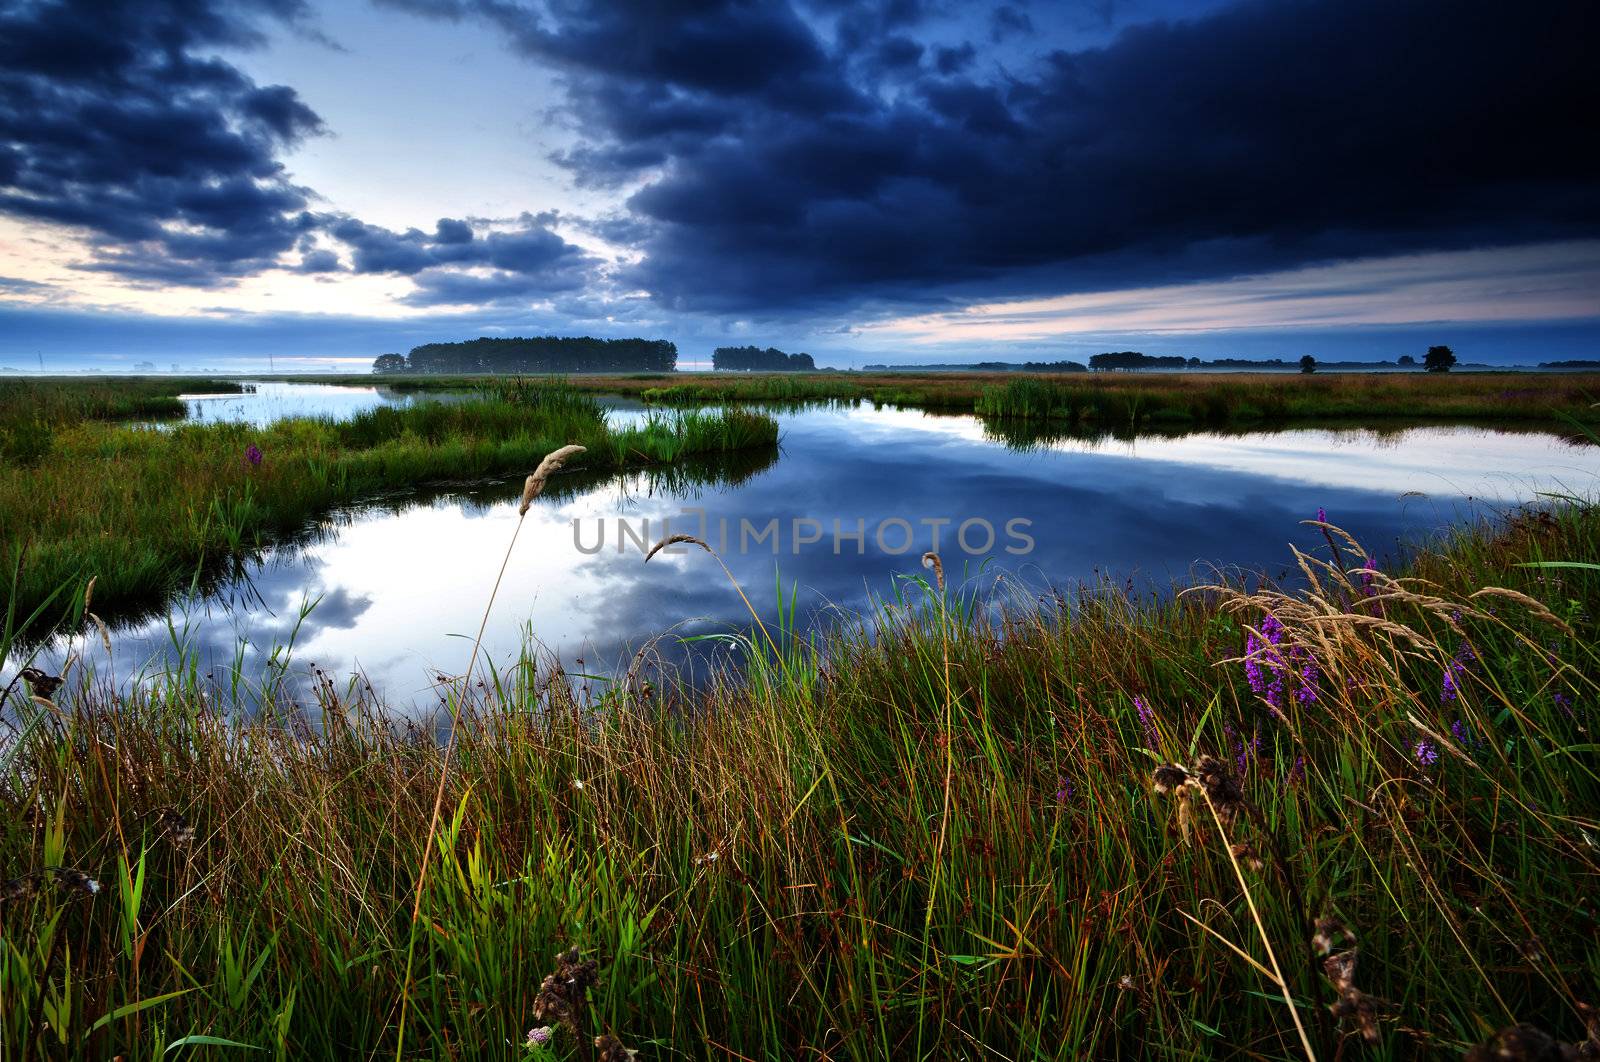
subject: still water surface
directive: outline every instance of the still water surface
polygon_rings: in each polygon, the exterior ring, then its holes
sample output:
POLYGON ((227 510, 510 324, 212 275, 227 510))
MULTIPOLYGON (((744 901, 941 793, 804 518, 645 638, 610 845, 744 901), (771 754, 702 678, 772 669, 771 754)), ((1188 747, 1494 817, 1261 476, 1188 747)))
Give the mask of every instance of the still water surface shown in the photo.
MULTIPOLYGON (((1059 441, 1020 451, 991 438, 977 419, 875 407, 864 404, 781 413, 782 450, 658 476, 568 477, 528 513, 489 624, 485 650, 496 662, 512 661, 528 636, 574 671, 614 672, 652 638, 665 659, 702 668, 709 643, 681 639, 744 628, 749 617, 711 558, 697 551, 644 561, 637 542, 680 530, 727 542, 726 563, 768 619, 777 609, 776 581, 797 592, 801 619, 826 623, 830 606, 855 609, 893 591, 897 577, 916 575, 936 528, 949 579, 998 602, 1104 575, 1150 589, 1214 575, 1217 569, 1284 572, 1290 542, 1309 550, 1322 545, 1320 533, 1299 524, 1322 508, 1380 558, 1463 519, 1502 511, 1543 491, 1593 492, 1600 472, 1600 448, 1574 446, 1553 435, 1468 428, 1421 428, 1389 434, 1318 430, 1059 441), (968 525, 966 555, 954 532, 971 520, 987 521, 996 538, 987 544, 981 525, 968 525), (777 536, 748 542, 776 519, 777 536), (631 531, 619 549, 618 519, 631 531)), ((119 628, 111 672, 157 672, 174 658, 174 640, 220 677, 239 659, 248 673, 293 637, 293 669, 303 675, 313 664, 342 681, 359 672, 397 703, 431 701, 434 675, 461 672, 516 519, 517 482, 336 513, 296 545, 277 548, 249 567, 248 579, 210 597, 177 605, 171 616, 119 628)), ((617 402, 613 419, 637 418, 639 407, 617 402)), ((358 401, 405 400, 374 389, 358 401)), ((91 663, 107 672, 103 649, 90 648, 91 663)))
POLYGON ((275 421, 292 417, 324 417, 343 419, 367 410, 384 406, 403 407, 416 401, 441 399, 440 393, 402 393, 380 386, 369 387, 273 382, 258 382, 245 385, 255 390, 237 394, 186 394, 178 396, 188 406, 184 423, 236 422, 265 426, 275 421))

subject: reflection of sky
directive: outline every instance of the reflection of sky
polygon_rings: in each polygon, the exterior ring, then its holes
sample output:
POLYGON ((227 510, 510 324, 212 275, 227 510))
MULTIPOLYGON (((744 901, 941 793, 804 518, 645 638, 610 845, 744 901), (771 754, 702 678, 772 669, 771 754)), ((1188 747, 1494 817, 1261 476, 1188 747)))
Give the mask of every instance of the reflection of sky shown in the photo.
MULTIPOLYGON (((1135 439, 1071 439, 1050 443, 1049 450, 1139 461, 1204 467, 1333 487, 1400 493, 1411 491, 1485 499, 1526 500, 1536 491, 1567 490, 1580 493, 1592 489, 1599 465, 1595 450, 1545 433, 1513 433, 1464 427, 1383 432, 1368 430, 1326 430, 1266 431, 1229 435, 1141 436, 1135 439)), ((973 442, 985 439, 985 432, 976 418, 865 408, 856 415, 859 433, 880 436, 910 431, 973 442)), ((1182 490, 1182 482, 1171 484, 1169 490, 1182 490)))
POLYGON ((287 417, 326 417, 342 419, 379 406, 404 406, 417 399, 441 400, 440 392, 417 395, 397 393, 386 388, 271 382, 256 382, 254 393, 205 395, 197 394, 181 395, 187 406, 186 423, 236 422, 264 426, 287 417))
MULTIPOLYGON (((696 551, 643 563, 637 547, 618 552, 615 520, 624 517, 647 540, 700 527, 685 507, 704 508, 714 537, 721 518, 730 522, 729 567, 766 617, 775 614, 774 569, 787 587, 797 583, 802 616, 830 603, 851 607, 892 589, 895 574, 921 573, 916 559, 930 543, 924 520, 986 518, 999 535, 980 585, 993 589, 997 571, 1033 586, 1107 575, 1160 586, 1226 565, 1283 573, 1289 542, 1315 550, 1322 536, 1297 524, 1321 507, 1381 557, 1472 512, 1466 499, 1526 500, 1543 488, 1591 492, 1600 469, 1600 449, 1574 448, 1552 437, 1463 429, 1416 429, 1382 439, 1369 433, 1313 431, 1070 443, 1020 453, 988 440, 974 419, 865 407, 784 414, 782 457, 737 486, 707 487, 691 499, 652 488, 635 475, 534 505, 519 536, 485 635, 488 657, 501 666, 514 660, 525 630, 572 669, 608 670, 657 634, 664 657, 683 659, 682 635, 729 631, 749 618, 713 560, 696 551), (878 550, 872 531, 888 517, 901 517, 920 531, 913 549, 897 557, 878 550), (761 526, 776 517, 783 531, 780 556, 766 544, 738 553, 739 520, 761 526), (1005 522, 1026 519, 1036 546, 1028 556, 1006 556, 1005 522), (795 553, 789 528, 796 517, 821 521, 824 539, 795 553), (868 530, 863 553, 852 539, 835 555, 830 531, 836 518, 848 532, 864 519, 868 530), (604 519, 605 547, 592 557, 574 549, 573 520, 590 547, 604 519)), ((448 498, 402 511, 357 513, 322 542, 272 555, 254 574, 255 607, 192 609, 178 627, 208 667, 227 668, 242 638, 247 670, 290 636, 303 601, 322 595, 297 635, 292 659, 345 677, 358 669, 397 702, 423 701, 433 671, 460 672, 517 519, 513 485, 490 498, 448 498)), ((171 656, 166 626, 156 623, 116 634, 118 671, 171 656)), ((984 559, 963 557, 946 527, 941 548, 953 582, 984 559)))

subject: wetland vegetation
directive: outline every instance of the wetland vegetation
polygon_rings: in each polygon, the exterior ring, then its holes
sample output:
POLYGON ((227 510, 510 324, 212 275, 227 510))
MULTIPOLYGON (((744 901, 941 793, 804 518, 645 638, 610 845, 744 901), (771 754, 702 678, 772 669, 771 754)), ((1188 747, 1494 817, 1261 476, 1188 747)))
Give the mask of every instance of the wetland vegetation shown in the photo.
POLYGON ((25 392, 6 420, 20 420, 46 439, 28 458, 0 465, 0 535, 15 575, 10 601, 15 612, 28 617, 60 590, 96 580, 96 596, 103 608, 127 608, 186 584, 208 564, 225 563, 292 532, 331 509, 378 493, 442 482, 460 483, 523 475, 545 454, 567 443, 588 448, 573 467, 606 470, 670 463, 687 458, 776 445, 777 425, 769 416, 738 410, 667 412, 636 426, 612 430, 593 397, 557 383, 481 385, 472 400, 374 408, 345 419, 295 418, 264 426, 234 423, 178 424, 160 432, 112 418, 184 411, 174 396, 193 381, 150 381, 124 395, 122 387, 45 386, 25 392))
MULTIPOLYGON (((610 676, 577 673, 532 642, 510 663, 461 645, 460 666, 430 676, 438 710, 419 712, 366 681, 317 672, 308 693, 279 669, 247 687, 214 683, 196 658, 120 683, 84 664, 114 632, 72 629, 62 674, 13 670, 4 692, 0 1041, 32 1057, 619 1057, 622 1043, 646 1057, 949 1058, 977 1045, 1006 1057, 1397 1057, 1499 1050, 1503 1030, 1559 1053, 1600 1050, 1593 986, 1599 982, 1600 666, 1600 514, 1577 494, 1454 529, 1389 567, 1319 513, 1284 582, 1219 580, 1156 596, 1108 578, 990 609, 938 559, 866 608, 807 629, 697 547, 667 568, 686 602, 713 593, 750 610, 728 665, 692 686, 644 661, 610 676)), ((588 380, 477 380, 473 397, 318 419, 140 428, 95 417, 111 401, 40 398, 52 441, 36 458, 0 469, 0 533, 15 561, 0 663, 26 660, 16 629, 39 600, 75 618, 281 535, 336 506, 405 486, 524 475, 558 447, 587 446, 566 469, 679 468, 690 454, 772 453, 773 418, 735 408, 644 414, 635 426, 610 426, 588 380)), ((1319 387, 1307 408, 1383 418, 1384 388, 1415 388, 1410 413, 1584 418, 1585 380, 1563 379, 1519 400, 1506 382, 1457 377, 1389 382, 1265 381, 910 381, 1003 423, 1156 422, 1157 410, 1295 409, 1287 396, 1319 387)), ((762 398, 718 378, 702 383, 717 399, 762 398)), ((783 378, 801 389, 865 384, 832 376, 783 378)), ((650 397, 662 379, 611 380, 611 388, 650 397)), ((493 575, 499 556, 472 555, 474 586, 493 575)), ((533 596, 553 586, 495 584, 500 595, 533 596)))

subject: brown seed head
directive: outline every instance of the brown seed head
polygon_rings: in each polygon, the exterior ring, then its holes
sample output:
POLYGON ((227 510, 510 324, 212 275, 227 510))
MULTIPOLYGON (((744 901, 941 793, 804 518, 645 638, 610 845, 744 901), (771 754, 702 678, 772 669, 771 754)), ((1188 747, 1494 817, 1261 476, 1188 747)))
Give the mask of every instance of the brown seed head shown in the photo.
POLYGON ((1190 776, 1184 768, 1177 764, 1165 764, 1155 769, 1153 776, 1154 789, 1159 793, 1166 794, 1175 791, 1190 781, 1190 776))
POLYGON ((531 475, 527 476, 519 507, 519 516, 525 516, 532 503, 542 492, 548 478, 562 467, 569 458, 586 452, 586 447, 574 444, 562 447, 546 456, 531 475))
POLYGON ((1530 1024, 1522 1023, 1501 1030, 1483 1044, 1471 1048, 1463 1057, 1465 1062, 1565 1062, 1584 1058, 1577 1048, 1561 1043, 1549 1034, 1530 1024))
POLYGON ((1245 809, 1244 795, 1229 765, 1224 761, 1210 755, 1204 755, 1194 762, 1192 771, 1200 787, 1208 797, 1219 819, 1227 826, 1245 809))
POLYGON ((674 534, 665 537, 655 544, 647 553, 645 557, 646 564, 655 555, 662 550, 674 544, 681 543, 690 543, 698 546, 709 553, 714 553, 710 546, 702 540, 694 536, 686 534, 674 534))
POLYGON ((638 1053, 634 1050, 626 1048, 617 1037, 608 1034, 596 1037, 594 1041, 597 1062, 630 1062, 638 1053))
POLYGON ((1263 869, 1264 863, 1253 843, 1247 841, 1232 845, 1230 850, 1234 858, 1241 864, 1247 867, 1253 872, 1259 873, 1263 869))
POLYGON ((1317 920, 1315 927, 1316 931, 1311 944, 1318 955, 1328 956, 1337 943, 1355 943, 1355 937, 1339 919, 1332 917, 1325 917, 1317 920))
POLYGON ((924 553, 921 559, 923 566, 933 571, 938 591, 942 594, 945 589, 945 578, 941 559, 936 552, 930 551, 924 553))

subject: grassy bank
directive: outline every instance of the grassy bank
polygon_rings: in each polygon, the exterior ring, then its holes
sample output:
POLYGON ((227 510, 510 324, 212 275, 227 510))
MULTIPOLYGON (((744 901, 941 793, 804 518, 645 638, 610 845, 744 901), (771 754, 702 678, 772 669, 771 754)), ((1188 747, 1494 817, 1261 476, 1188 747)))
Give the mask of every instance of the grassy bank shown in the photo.
MULTIPOLYGON (((750 670, 691 696, 642 674, 583 703, 539 661, 451 690, 460 721, 448 771, 432 726, 394 718, 364 689, 323 688, 312 726, 288 703, 239 719, 186 679, 120 695, 73 676, 25 739, 8 745, 0 855, 7 870, 0 969, 0 1038, 17 1055, 228 1055, 224 1040, 282 1058, 524 1058, 529 1027, 555 1026, 550 1057, 593 1058, 592 1037, 613 1033, 643 1058, 1448 1057, 1520 1020, 1575 1042, 1600 979, 1600 754, 1595 626, 1600 573, 1528 562, 1600 563, 1600 514, 1573 506, 1463 533, 1394 575, 1362 569, 1361 552, 1332 529, 1301 594, 1207 590, 1152 604, 1100 587, 989 623, 955 589, 920 586, 811 646, 775 629, 753 632, 750 670), (442 771, 444 817, 437 847, 427 829, 442 771), (553 959, 571 946, 593 971, 553 959)), ((692 550, 680 577, 721 580, 713 558, 692 550)))
POLYGON ((9 565, 22 553, 13 605, 25 617, 59 588, 96 579, 95 599, 102 612, 135 607, 187 583, 202 568, 242 557, 335 507, 382 492, 438 483, 524 475, 548 452, 570 442, 589 448, 571 467, 603 470, 674 462, 686 457, 775 445, 778 429, 771 418, 736 410, 663 416, 640 427, 613 432, 592 398, 558 385, 504 387, 470 401, 378 408, 345 420, 293 419, 265 428, 236 424, 177 425, 161 431, 88 419, 64 408, 47 424, 51 446, 34 460, 0 466, 0 539, 9 565))
POLYGON ((1531 420, 1555 424, 1565 417, 1589 422, 1599 418, 1600 387, 1592 380, 1555 377, 1451 376, 1353 374, 1319 377, 1199 377, 1060 379, 1024 378, 985 388, 973 406, 977 415, 994 420, 1047 420, 1073 427, 1130 428, 1146 425, 1173 427, 1330 420, 1436 419, 1442 421, 1494 420, 1500 422, 1531 420))
MULTIPOLYGON (((1353 419, 1370 423, 1399 418, 1467 421, 1567 423, 1566 417, 1600 424, 1600 375, 1519 373, 1361 373, 1304 375, 1281 373, 1133 373, 1027 375, 1014 373, 832 373, 792 374, 658 374, 574 376, 570 385, 585 390, 626 395, 664 404, 713 404, 729 401, 776 402, 861 399, 913 407, 976 413, 992 420, 1038 419, 1111 430, 1150 425, 1206 427, 1223 424, 1286 424, 1353 419)), ((379 383, 399 389, 444 389, 476 386, 483 377, 365 377, 342 378, 348 382, 379 383)))
POLYGON ((57 428, 83 421, 163 420, 181 418, 186 412, 185 404, 175 396, 185 393, 240 393, 244 388, 239 382, 187 377, 133 377, 77 379, 57 378, 26 380, 0 378, 0 463, 33 464, 44 458, 52 449, 57 428))

